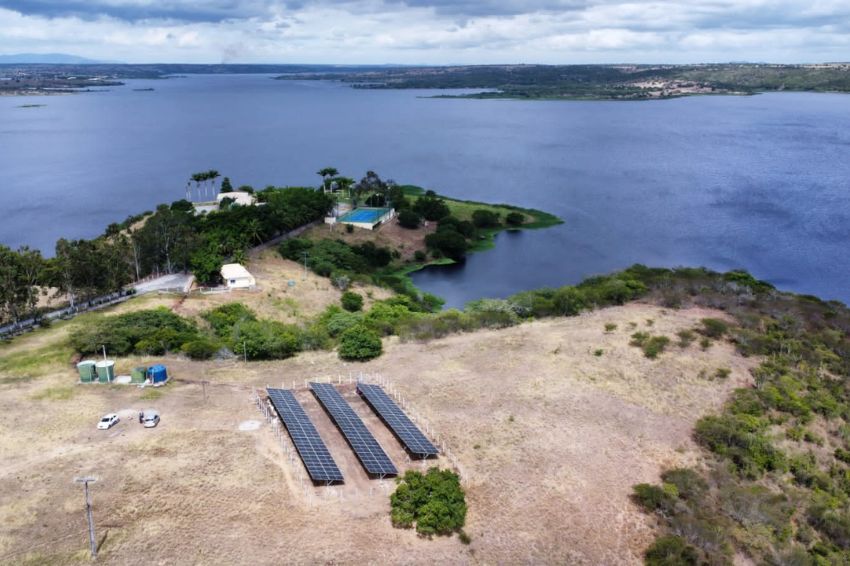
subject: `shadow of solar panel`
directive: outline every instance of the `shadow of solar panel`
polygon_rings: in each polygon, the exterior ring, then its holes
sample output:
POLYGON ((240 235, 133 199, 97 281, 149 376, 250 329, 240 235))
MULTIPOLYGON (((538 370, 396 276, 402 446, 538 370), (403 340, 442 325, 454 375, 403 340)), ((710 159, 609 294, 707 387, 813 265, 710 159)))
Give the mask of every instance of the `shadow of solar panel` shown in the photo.
POLYGON ((423 458, 438 455, 439 451, 401 409, 384 391, 380 386, 366 383, 358 383, 357 388, 358 392, 392 431, 404 446, 407 451, 413 455, 423 458))
POLYGON ((343 476, 311 421, 290 390, 268 388, 267 393, 280 418, 283 422, 311 478, 315 482, 333 483, 343 481, 343 476))
POLYGON ((367 472, 371 475, 384 476, 398 474, 397 470, 377 441, 359 417, 333 386, 329 384, 310 383, 311 390, 339 428, 367 472))

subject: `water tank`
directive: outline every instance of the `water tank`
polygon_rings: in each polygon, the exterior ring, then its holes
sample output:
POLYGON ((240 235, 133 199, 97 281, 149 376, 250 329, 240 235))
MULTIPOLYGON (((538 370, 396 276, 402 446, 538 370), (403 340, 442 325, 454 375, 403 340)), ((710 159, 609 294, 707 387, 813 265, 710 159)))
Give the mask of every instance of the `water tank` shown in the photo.
POLYGON ((148 368, 148 376, 153 384, 166 382, 168 378, 167 373, 166 367, 163 365, 155 365, 148 368))
POLYGON ((134 368, 131 370, 131 383, 144 383, 147 374, 148 368, 144 366, 134 368))
POLYGON ((97 376, 96 369, 96 362, 91 360, 85 360, 78 363, 77 366, 81 382, 89 383, 95 380, 97 376))
POLYGON ((109 383, 115 378, 114 367, 115 362, 111 360, 104 360, 96 363, 96 368, 98 380, 101 383, 109 383))

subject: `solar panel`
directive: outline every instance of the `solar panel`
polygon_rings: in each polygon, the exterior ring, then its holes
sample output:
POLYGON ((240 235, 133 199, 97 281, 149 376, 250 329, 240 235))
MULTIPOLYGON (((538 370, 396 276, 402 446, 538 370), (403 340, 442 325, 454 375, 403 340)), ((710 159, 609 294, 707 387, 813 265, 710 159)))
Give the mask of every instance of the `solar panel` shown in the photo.
POLYGON ((343 482, 343 476, 308 416, 293 394, 290 390, 268 388, 267 393, 280 418, 283 422, 312 480, 316 482, 343 482))
POLYGON ((380 476, 397 475, 397 470, 377 441, 359 417, 333 386, 329 384, 310 383, 310 387, 320 403, 324 406, 351 446, 367 473, 380 476))
POLYGON ((358 383, 357 388, 358 392, 393 432, 411 454, 424 458, 438 455, 438 450, 388 395, 384 391, 379 385, 358 383))

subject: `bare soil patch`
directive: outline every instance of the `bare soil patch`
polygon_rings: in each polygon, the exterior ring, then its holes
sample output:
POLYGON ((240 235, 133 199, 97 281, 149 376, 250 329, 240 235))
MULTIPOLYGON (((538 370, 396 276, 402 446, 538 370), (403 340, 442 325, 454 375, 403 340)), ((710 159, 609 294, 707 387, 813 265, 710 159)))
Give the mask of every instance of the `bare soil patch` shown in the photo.
MULTIPOLYGON (((716 410, 734 387, 749 384, 748 369, 759 361, 738 357, 730 345, 718 343, 703 352, 696 343, 683 350, 672 344, 655 362, 627 343, 634 327, 670 336, 717 312, 695 309, 669 311, 636 303, 570 318, 537 322, 499 331, 483 331, 424 343, 387 341, 385 356, 366 364, 345 364, 332 353, 307 353, 287 361, 244 364, 236 361, 195 363, 178 357, 118 359, 119 367, 164 361, 175 381, 156 393, 130 386, 73 385, 71 398, 36 398, 42 390, 70 385, 76 380, 72 366, 58 363, 30 380, 0 385, 0 563, 85 564, 87 547, 81 489, 72 478, 89 473, 101 479, 94 486, 94 513, 102 543, 99 562, 107 564, 463 563, 637 564, 654 534, 654 523, 628 500, 633 483, 657 481, 663 468, 699 463, 700 453, 690 438, 693 424, 700 415, 716 410), (353 378, 361 372, 384 374, 451 450, 467 483, 469 546, 452 537, 423 538, 390 525, 388 495, 393 483, 368 479, 338 430, 303 385, 303 380, 353 378), (299 396, 348 480, 343 488, 304 487, 299 480, 300 460, 291 462, 251 399, 252 387, 300 385, 299 396), (123 415, 148 407, 159 409, 163 421, 156 429, 144 429, 128 417, 110 431, 94 430, 99 416, 118 410, 123 415), (726 380, 705 379, 719 366, 733 370, 726 380), (247 420, 263 421, 257 430, 239 430, 247 420), (605 333, 605 323, 617 324, 617 330, 605 333), (205 400, 201 380, 209 381, 205 400)), ((347 384, 340 389, 400 469, 420 464, 408 463, 399 443, 347 384)))

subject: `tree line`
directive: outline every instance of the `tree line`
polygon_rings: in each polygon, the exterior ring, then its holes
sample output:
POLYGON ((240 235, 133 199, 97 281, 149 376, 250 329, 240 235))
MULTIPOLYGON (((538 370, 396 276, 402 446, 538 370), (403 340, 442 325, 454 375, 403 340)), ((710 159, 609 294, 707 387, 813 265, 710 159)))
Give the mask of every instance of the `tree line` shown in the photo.
POLYGON ((56 242, 54 258, 46 258, 38 251, 23 246, 16 251, 0 244, 0 320, 15 323, 34 313, 39 299, 49 289, 60 295, 67 295, 72 308, 79 302, 118 290, 130 283, 152 275, 191 271, 202 285, 218 283, 220 266, 229 261, 243 261, 249 248, 288 231, 323 217, 332 209, 333 197, 309 187, 268 188, 256 193, 258 206, 233 206, 203 215, 196 215, 193 204, 186 199, 160 205, 155 210, 109 225, 103 234, 93 239, 61 239, 56 242))

